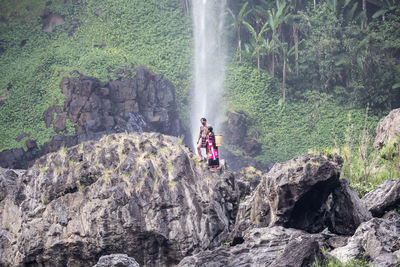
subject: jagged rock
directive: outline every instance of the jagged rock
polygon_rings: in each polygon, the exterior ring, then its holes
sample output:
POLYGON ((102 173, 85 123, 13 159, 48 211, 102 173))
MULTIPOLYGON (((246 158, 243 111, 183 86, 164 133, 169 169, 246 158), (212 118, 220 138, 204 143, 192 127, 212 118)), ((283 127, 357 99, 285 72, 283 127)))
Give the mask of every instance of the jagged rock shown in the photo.
POLYGON ((400 109, 394 109, 384 118, 380 121, 376 129, 376 136, 373 145, 378 150, 382 148, 387 142, 392 141, 396 141, 396 137, 400 135, 400 109))
POLYGON ((182 123, 178 119, 177 107, 175 101, 175 89, 171 82, 159 75, 153 73, 145 67, 140 67, 136 69, 126 67, 116 71, 118 79, 107 83, 102 83, 98 79, 80 74, 78 79, 64 77, 60 85, 63 93, 67 96, 64 105, 64 110, 72 122, 77 124, 78 134, 81 135, 81 140, 95 139, 105 133, 129 131, 130 128, 139 128, 140 131, 155 131, 171 135, 178 136, 184 134, 185 130, 182 123), (145 123, 143 127, 130 126, 130 116, 142 116, 145 123), (133 72, 137 74, 131 79, 133 72), (103 126, 105 121, 107 122, 107 127, 103 126), (119 76, 123 74, 125 78, 119 76))
POLYGON ((183 267, 215 267, 230 266, 234 267, 239 266, 310 266, 305 264, 313 263, 314 259, 320 257, 320 253, 318 244, 312 236, 300 230, 292 229, 287 229, 279 226, 268 228, 256 228, 249 231, 244 237, 244 243, 234 246, 230 246, 224 245, 212 250, 203 252, 186 258, 181 261, 178 266, 183 267), (301 242, 301 247, 292 248, 301 242), (290 264, 291 265, 283 265, 281 264, 290 264))
POLYGON ((101 256, 99 260, 96 265, 92 266, 95 267, 140 267, 140 265, 136 262, 134 258, 129 257, 125 254, 110 254, 112 255, 101 256))
POLYGON ((317 258, 320 262, 323 257, 320 249, 319 244, 316 239, 311 236, 304 235, 290 241, 282 253, 274 261, 271 265, 275 267, 282 267, 293 266, 305 267, 312 266, 312 264, 317 258))
POLYGON ((14 187, 17 193, 7 194, 0 204, 0 230, 4 233, 0 239, 0 266, 17 266, 22 265, 45 266, 93 266, 97 261, 99 256, 119 252, 134 257, 141 266, 168 266, 176 264, 188 254, 215 247, 220 245, 233 227, 239 195, 233 174, 229 170, 217 175, 208 171, 205 164, 194 160, 195 156, 174 137, 153 133, 132 133, 105 136, 99 142, 91 141, 69 148, 63 148, 59 151, 37 159, 35 164, 24 173, 19 175, 14 187))
POLYGON ((181 122, 178 115, 177 106, 175 102, 175 89, 172 83, 167 80, 161 75, 155 74, 145 67, 134 68, 133 63, 130 67, 126 67, 117 72, 127 77, 105 83, 95 78, 86 76, 76 71, 71 72, 72 77, 64 77, 59 85, 66 97, 63 107, 53 106, 44 111, 43 118, 47 128, 52 126, 57 134, 66 129, 66 118, 76 125, 76 133, 65 137, 56 136, 46 143, 37 151, 28 151, 24 152, 22 148, 11 149, 0 152, 0 166, 7 168, 26 168, 32 165, 35 159, 43 155, 56 151, 62 146, 72 146, 87 140, 97 140, 106 134, 137 131, 141 132, 145 131, 158 132, 175 136, 185 136, 185 143, 190 143, 186 139, 190 136, 181 122), (128 78, 135 71, 137 76, 128 78))
POLYGON ((393 180, 391 179, 387 180, 375 189, 366 194, 361 200, 367 207, 371 212, 373 216, 379 217, 383 215, 387 211, 394 208, 400 204, 400 178, 393 180))
POLYGON ((323 156, 310 154, 306 154, 283 163, 278 163, 267 173, 263 177, 261 182, 251 196, 245 199, 240 205, 234 231, 231 236, 234 239, 240 237, 247 228, 280 225, 308 231, 314 233, 320 231, 325 228, 325 220, 323 207, 326 201, 331 192, 340 185, 339 180, 342 159, 337 156, 326 158, 323 156))
POLYGON ((387 219, 381 218, 374 218, 367 222, 362 223, 358 228, 353 236, 349 240, 346 246, 340 247, 330 252, 329 254, 343 262, 347 262, 359 258, 367 257, 371 259, 373 266, 396 266, 400 259, 400 242, 399 244, 400 236, 400 215, 396 215, 387 216, 387 219))
POLYGON ((251 166, 250 166, 246 168, 243 168, 237 172, 235 177, 237 182, 240 193, 240 199, 244 201, 244 198, 252 193, 256 188, 260 182, 262 178, 263 172, 251 166))
POLYGON ((358 196, 356 191, 350 187, 350 183, 348 179, 341 179, 340 182, 341 186, 335 189, 332 194, 332 201, 330 209, 328 213, 328 218, 329 230, 334 233, 344 235, 353 235, 357 228, 361 223, 373 219, 371 214, 366 207, 360 200, 358 196))
POLYGON ((55 26, 62 24, 64 21, 63 17, 61 15, 57 14, 53 13, 55 14, 51 14, 47 15, 43 21, 43 31, 47 32, 48 33, 52 32, 55 26))

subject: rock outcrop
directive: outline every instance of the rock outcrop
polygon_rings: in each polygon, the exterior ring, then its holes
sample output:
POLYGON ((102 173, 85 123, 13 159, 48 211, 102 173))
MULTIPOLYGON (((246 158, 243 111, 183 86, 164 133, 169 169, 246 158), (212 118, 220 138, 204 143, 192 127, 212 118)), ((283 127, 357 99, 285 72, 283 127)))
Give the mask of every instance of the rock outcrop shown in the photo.
POLYGON ((228 171, 218 174, 210 173, 204 164, 195 160, 193 155, 177 138, 154 133, 109 134, 98 141, 91 141, 41 157, 26 172, 20 173, 9 170, 0 170, 0 190, 3 198, 0 203, 0 265, 7 266, 29 265, 38 266, 93 266, 101 256, 116 253, 123 253, 134 258, 142 266, 168 266, 176 264, 187 255, 219 246, 226 238, 233 226, 239 199, 239 193, 232 173, 228 171))
POLYGON ((125 254, 110 254, 112 255, 101 256, 99 260, 96 265, 92 266, 95 267, 140 267, 140 265, 133 258, 129 257, 125 254))
POLYGON ((106 134, 125 132, 138 132, 151 131, 176 136, 184 135, 187 139, 189 135, 179 119, 175 98, 175 89, 172 83, 161 75, 155 74, 145 67, 136 68, 132 65, 115 71, 116 80, 111 80, 107 82, 102 82, 96 78, 86 76, 75 71, 71 73, 72 77, 64 77, 61 82, 60 87, 66 98, 65 102, 63 107, 55 106, 48 108, 43 114, 43 119, 47 127, 53 127, 55 132, 60 134, 51 139, 40 148, 34 147, 24 151, 21 147, 0 152, 0 166, 6 168, 25 169, 32 165, 35 159, 50 152, 55 152, 63 146, 69 147, 88 140, 97 140, 106 134), (67 118, 76 125, 75 133, 67 135, 62 134, 66 130, 67 118))
POLYGON ((400 136, 400 109, 394 109, 384 118, 380 121, 376 129, 376 136, 373 145, 378 150, 382 148, 387 142, 392 141, 396 141, 397 136, 400 136))
POLYGON ((257 142, 256 138, 249 135, 247 131, 249 122, 248 121, 248 114, 244 111, 241 110, 237 111, 228 111, 226 114, 227 120, 222 124, 222 129, 224 136, 224 143, 229 145, 230 149, 236 150, 240 150, 242 153, 242 155, 235 155, 228 150, 223 150, 222 154, 230 163, 231 168, 238 170, 249 166, 253 166, 258 169, 265 170, 269 170, 270 166, 268 164, 264 164, 254 159, 254 157, 260 154, 262 149, 261 144, 257 142))
POLYGON ((374 218, 367 222, 362 223, 358 228, 353 236, 349 240, 346 246, 340 247, 329 253, 332 256, 338 259, 342 262, 347 262, 356 259, 369 258, 371 261, 373 266, 396 266, 400 260, 400 214, 393 212, 388 214, 386 218, 374 218))
POLYGON ((325 228, 324 206, 327 199, 334 189, 340 186, 339 179, 342 160, 340 157, 328 158, 318 155, 306 154, 284 163, 275 164, 273 168, 266 174, 263 177, 261 182, 251 196, 248 197, 240 204, 234 232, 231 238, 239 238, 246 229, 253 227, 261 227, 279 225, 304 230, 312 233, 320 231, 325 228))
POLYGON ((315 237, 300 230, 293 229, 289 229, 279 226, 275 226, 268 228, 258 228, 250 230, 244 237, 244 243, 234 246, 225 245, 212 250, 203 252, 186 258, 180 262, 178 266, 183 267, 206 267, 204 266, 216 267, 227 266, 225 267, 248 266, 309 266, 316 259, 321 259, 321 254, 318 243, 315 237))
POLYGON ((345 179, 341 179, 340 182, 341 186, 335 189, 332 194, 331 198, 328 202, 327 223, 331 232, 342 235, 353 235, 356 230, 360 224, 369 220, 373 218, 371 214, 363 202, 359 198, 356 191, 350 187, 349 180, 345 179))
POLYGON ((393 180, 387 180, 378 187, 365 195, 361 200, 367 207, 371 212, 373 216, 379 217, 383 215, 385 212, 395 208, 400 204, 400 178, 393 180))

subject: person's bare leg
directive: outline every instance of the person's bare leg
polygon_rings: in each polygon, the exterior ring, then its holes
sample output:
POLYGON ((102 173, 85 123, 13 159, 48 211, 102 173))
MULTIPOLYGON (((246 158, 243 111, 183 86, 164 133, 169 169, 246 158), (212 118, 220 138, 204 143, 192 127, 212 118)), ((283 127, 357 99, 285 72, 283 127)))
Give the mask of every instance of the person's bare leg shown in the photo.
POLYGON ((197 147, 197 150, 200 157, 200 161, 204 160, 203 159, 203 156, 201 150, 201 143, 199 143, 197 147))

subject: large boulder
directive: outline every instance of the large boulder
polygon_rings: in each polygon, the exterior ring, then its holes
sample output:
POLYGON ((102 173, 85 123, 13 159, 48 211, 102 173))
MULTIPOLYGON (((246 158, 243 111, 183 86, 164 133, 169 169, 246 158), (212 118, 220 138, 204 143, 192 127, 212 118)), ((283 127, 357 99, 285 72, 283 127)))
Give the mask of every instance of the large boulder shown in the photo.
POLYGON ((359 198, 356 191, 350 187, 349 179, 341 179, 340 182, 341 186, 335 189, 332 194, 330 201, 329 209, 327 219, 330 231, 337 234, 346 235, 353 235, 356 230, 360 224, 371 219, 372 219, 372 215, 364 204, 359 198))
POLYGON ((141 266, 168 266, 176 264, 188 254, 215 247, 220 245, 233 227, 239 196, 233 173, 225 171, 221 174, 212 173, 207 170, 206 165, 195 160, 195 156, 181 142, 178 138, 155 133, 106 135, 98 141, 91 141, 41 157, 23 174, 16 175, 5 173, 7 180, 1 183, 5 197, 0 203, 0 266, 32 265, 37 266, 90 266, 95 264, 100 256, 116 253, 123 253, 135 258, 141 266), (16 182, 7 182, 11 179, 16 182))
POLYGON ((145 67, 136 68, 132 65, 116 71, 117 80, 112 80, 106 83, 101 82, 96 78, 88 77, 78 73, 79 78, 68 77, 64 77, 60 85, 63 93, 67 96, 64 105, 63 109, 73 123, 77 123, 77 134, 81 136, 81 139, 92 139, 107 133, 128 131, 132 128, 138 131, 154 131, 170 135, 178 136, 185 133, 183 125, 179 119, 175 97, 175 89, 172 83, 159 74, 155 74, 145 67), (130 119, 133 116, 140 117, 140 121, 144 121, 141 125, 136 121, 130 119))
POLYGON ((382 216, 385 212, 395 208, 400 204, 400 178, 393 180, 391 179, 387 180, 375 189, 368 193, 361 199, 363 202, 371 212, 373 216, 377 216, 378 217, 382 216))
POLYGON ((321 254, 318 243, 315 237, 300 230, 292 229, 287 229, 279 226, 268 228, 258 228, 250 230, 244 237, 244 243, 234 246, 224 245, 212 250, 202 252, 185 258, 180 262, 178 266, 183 267, 214 267, 259 266, 309 266, 313 263, 315 259, 321 259, 321 254))
POLYGON ((240 205, 234 231, 231 238, 239 238, 244 230, 250 227, 261 227, 279 225, 305 230, 312 233, 320 231, 326 227, 324 214, 325 204, 328 197, 334 189, 340 186, 339 179, 342 160, 339 156, 333 156, 325 157, 320 155, 306 154, 283 163, 278 163, 267 173, 263 177, 261 182, 251 196, 247 197, 240 205))
POLYGON ((397 136, 400 136, 400 109, 394 109, 384 118, 380 121, 376 129, 376 136, 373 145, 378 150, 382 148, 387 142, 392 141, 396 141, 397 136))
POLYGON ((362 223, 358 228, 353 236, 349 240, 346 246, 340 247, 330 252, 329 254, 334 257, 345 263, 355 259, 368 258, 371 260, 373 266, 396 266, 400 260, 400 215, 394 212, 383 218, 374 218, 367 222, 362 223))

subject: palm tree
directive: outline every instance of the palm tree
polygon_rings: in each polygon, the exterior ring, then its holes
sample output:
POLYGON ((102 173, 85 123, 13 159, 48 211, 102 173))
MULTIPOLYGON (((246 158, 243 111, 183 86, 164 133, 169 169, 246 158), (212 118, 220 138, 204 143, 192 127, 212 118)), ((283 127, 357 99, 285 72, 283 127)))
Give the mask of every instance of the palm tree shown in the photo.
POLYGON ((288 68, 287 66, 289 57, 293 55, 298 47, 302 42, 303 40, 298 43, 296 43, 289 49, 288 50, 288 45, 286 42, 282 42, 277 38, 275 36, 275 40, 279 45, 279 46, 281 49, 283 61, 282 74, 282 101, 285 102, 286 94, 286 73, 288 68))
POLYGON ((268 24, 268 22, 267 22, 262 26, 261 30, 257 33, 255 29, 248 23, 245 21, 243 21, 243 24, 246 26, 250 33, 254 41, 255 45, 255 49, 257 56, 257 65, 258 73, 260 73, 260 46, 265 40, 263 36, 264 33, 269 29, 268 24))
POLYGON ((244 21, 244 19, 251 10, 246 11, 247 5, 248 7, 248 2, 246 2, 241 8, 238 14, 236 15, 234 14, 232 10, 228 8, 228 12, 231 14, 233 21, 233 23, 231 24, 234 28, 236 32, 237 38, 237 51, 239 51, 240 62, 242 58, 240 53, 241 49, 241 37, 240 33, 241 31, 241 27, 244 21))
MULTIPOLYGON (((291 15, 292 14, 288 14, 288 12, 289 6, 286 5, 286 1, 284 0, 281 3, 281 0, 276 0, 276 11, 275 8, 268 10, 268 22, 272 30, 272 36, 275 36, 277 28, 278 28, 280 24, 286 21, 291 15)), ((272 53, 271 62, 271 75, 274 76, 274 56, 272 53)), ((275 43, 272 44, 275 45, 275 43)))

